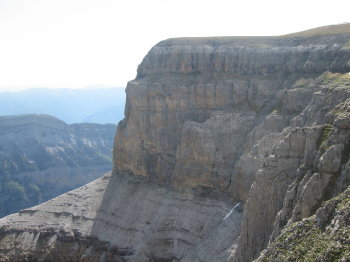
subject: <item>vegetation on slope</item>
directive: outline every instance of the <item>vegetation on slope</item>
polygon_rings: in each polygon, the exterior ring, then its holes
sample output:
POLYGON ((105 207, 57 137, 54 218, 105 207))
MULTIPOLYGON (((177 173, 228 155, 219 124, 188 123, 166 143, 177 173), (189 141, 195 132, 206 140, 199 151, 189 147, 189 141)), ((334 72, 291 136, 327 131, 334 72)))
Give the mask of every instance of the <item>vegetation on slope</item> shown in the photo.
POLYGON ((110 124, 106 125, 90 124, 76 124, 68 125, 56 118, 46 115, 23 115, 19 116, 12 116, 0 117, 0 217, 17 212, 21 209, 36 205, 88 182, 107 172, 112 163, 111 159, 114 135, 116 126, 110 124))
POLYGON ((343 23, 345 24, 341 24, 324 26, 303 31, 295 33, 285 35, 285 37, 308 37, 324 35, 346 34, 350 34, 350 23, 343 23))
POLYGON ((324 203, 318 210, 315 215, 296 223, 285 229, 282 233, 266 251, 259 260, 264 262, 279 261, 291 261, 306 262, 317 261, 321 262, 326 261, 337 261, 344 262, 349 261, 350 255, 350 186, 345 192, 334 198, 324 203))

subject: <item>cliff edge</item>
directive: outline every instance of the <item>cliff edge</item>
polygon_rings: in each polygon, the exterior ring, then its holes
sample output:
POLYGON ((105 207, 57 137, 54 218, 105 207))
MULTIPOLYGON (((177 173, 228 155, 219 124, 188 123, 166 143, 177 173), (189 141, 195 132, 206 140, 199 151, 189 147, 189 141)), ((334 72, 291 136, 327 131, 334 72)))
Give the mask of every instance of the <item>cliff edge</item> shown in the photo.
POLYGON ((0 260, 7 261, 36 259, 40 261, 185 261, 251 261, 259 257, 260 252, 276 240, 285 227, 313 215, 323 202, 344 191, 350 184, 349 156, 350 132, 350 25, 346 24, 278 37, 235 37, 170 39, 161 42, 151 49, 139 66, 136 79, 128 83, 125 117, 118 125, 113 155, 114 161, 113 173, 71 192, 43 204, 0 219, 0 260))

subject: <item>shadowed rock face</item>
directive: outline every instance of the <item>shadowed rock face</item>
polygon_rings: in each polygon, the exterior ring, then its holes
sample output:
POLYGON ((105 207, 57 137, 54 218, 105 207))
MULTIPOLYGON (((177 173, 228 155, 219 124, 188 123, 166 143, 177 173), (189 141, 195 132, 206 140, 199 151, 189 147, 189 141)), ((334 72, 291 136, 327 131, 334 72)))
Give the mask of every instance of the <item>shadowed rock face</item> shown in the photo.
POLYGON ((15 261, 19 256, 40 258, 40 260, 58 261, 75 260, 86 257, 87 261, 97 261, 101 260, 114 261, 170 261, 184 259, 190 262, 197 254, 205 260, 210 258, 217 257, 227 260, 228 254, 222 247, 229 248, 231 244, 237 237, 239 233, 239 227, 235 226, 240 220, 242 212, 239 205, 229 214, 233 205, 218 200, 198 198, 185 198, 168 188, 134 178, 127 175, 107 175, 87 185, 56 198, 36 207, 24 210, 16 214, 8 216, 2 220, 0 236, 1 240, 0 255, 0 261, 15 261), (209 246, 213 250, 210 254, 206 251, 209 246), (217 233, 221 233, 219 239, 217 233))
POLYGON ((315 34, 249 38, 239 37, 226 38, 172 39, 164 41, 152 48, 139 67, 137 78, 128 83, 125 119, 119 123, 115 140, 113 173, 90 184, 38 206, 23 211, 0 220, 0 260, 8 261, 18 258, 38 257, 42 260, 73 261, 178 261, 186 262, 203 261, 252 261, 288 224, 313 214, 322 201, 343 191, 350 183, 349 175, 350 79, 344 72, 350 71, 349 31, 334 34, 315 34), (60 248, 66 252, 56 252, 60 248))

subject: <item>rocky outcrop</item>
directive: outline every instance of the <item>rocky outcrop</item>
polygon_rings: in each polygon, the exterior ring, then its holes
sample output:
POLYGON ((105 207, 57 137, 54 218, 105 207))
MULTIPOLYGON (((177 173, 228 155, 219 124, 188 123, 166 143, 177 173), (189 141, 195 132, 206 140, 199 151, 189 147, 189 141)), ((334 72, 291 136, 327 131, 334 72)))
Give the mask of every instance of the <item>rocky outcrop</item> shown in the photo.
POLYGON ((111 170, 111 152, 113 145, 113 136, 116 128, 114 125, 80 124, 68 125, 56 118, 45 115, 23 115, 21 116, 12 116, 0 117, 0 193, 1 197, 0 204, 0 216, 16 212, 23 208, 38 204, 93 180, 111 170))
POLYGON ((325 74, 313 82, 309 82, 306 87, 310 86, 318 86, 319 90, 314 93, 310 102, 301 113, 291 120, 291 125, 282 132, 283 139, 276 141, 274 152, 265 158, 258 172, 249 194, 244 213, 241 232, 236 253, 232 256, 232 261, 252 261, 269 242, 273 242, 284 227, 309 216, 313 214, 321 202, 343 191, 349 184, 349 171, 347 167, 349 163, 349 158, 347 150, 343 151, 344 147, 348 147, 350 140, 350 130, 346 127, 350 122, 350 118, 348 114, 350 93, 348 87, 350 83, 348 74, 340 75, 325 74), (343 108, 340 114, 337 108, 343 108), (342 125, 336 125, 340 120, 342 125))
POLYGON ((90 184, 36 207, 28 209, 0 220, 0 260, 15 260, 21 253, 21 258, 29 260, 31 256, 42 260, 105 261, 242 261, 253 261, 267 245, 273 243, 284 227, 314 214, 322 202, 345 190, 349 183, 350 78, 346 72, 350 71, 350 30, 349 25, 342 25, 333 33, 319 31, 276 37, 187 38, 165 40, 152 48, 139 67, 136 79, 128 83, 125 119, 119 123, 115 140, 113 173, 90 184))
POLYGON ((350 233, 350 188, 335 198, 324 203, 317 211, 315 215, 293 224, 284 229, 278 238, 271 244, 267 248, 256 261, 333 261, 349 261, 350 253, 349 245, 350 233))

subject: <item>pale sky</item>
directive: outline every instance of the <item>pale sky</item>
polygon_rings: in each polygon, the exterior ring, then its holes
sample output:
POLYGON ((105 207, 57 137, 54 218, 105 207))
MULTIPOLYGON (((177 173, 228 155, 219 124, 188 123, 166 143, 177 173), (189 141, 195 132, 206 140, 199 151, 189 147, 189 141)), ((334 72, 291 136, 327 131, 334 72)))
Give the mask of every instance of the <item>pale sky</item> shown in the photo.
POLYGON ((273 35, 277 35, 295 32, 325 25, 350 22, 350 0, 296 0, 292 1, 274 0, 217 0, 213 1, 197 0, 61 0, 0 0, 0 90, 16 90, 31 87, 70 88, 79 88, 92 85, 126 86, 127 82, 135 77, 137 67, 150 48, 158 42, 167 38, 189 36, 273 35))

